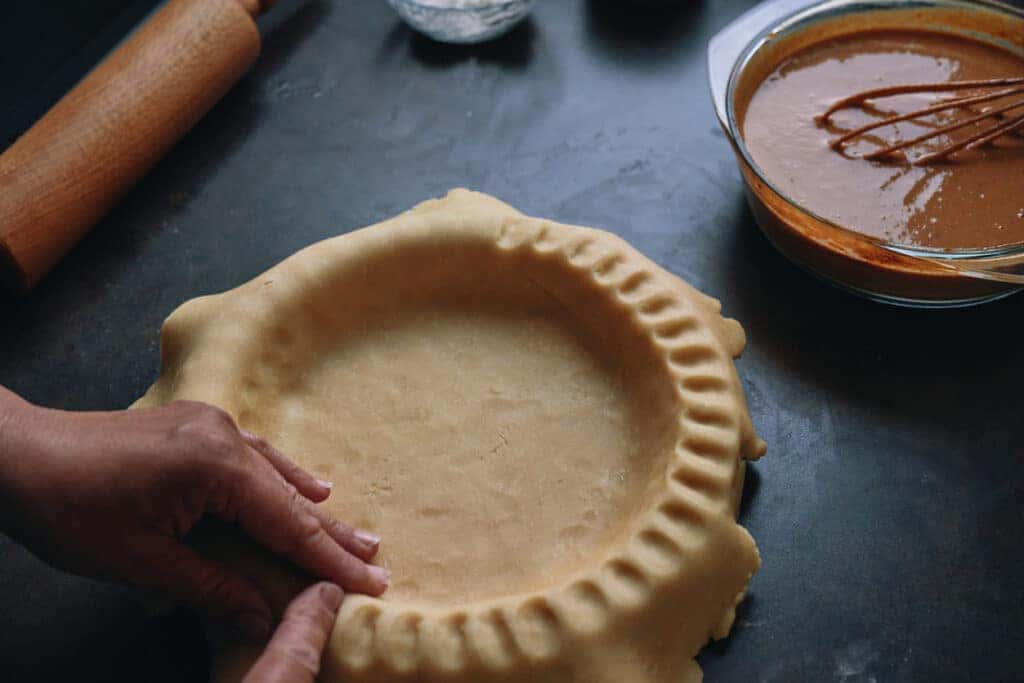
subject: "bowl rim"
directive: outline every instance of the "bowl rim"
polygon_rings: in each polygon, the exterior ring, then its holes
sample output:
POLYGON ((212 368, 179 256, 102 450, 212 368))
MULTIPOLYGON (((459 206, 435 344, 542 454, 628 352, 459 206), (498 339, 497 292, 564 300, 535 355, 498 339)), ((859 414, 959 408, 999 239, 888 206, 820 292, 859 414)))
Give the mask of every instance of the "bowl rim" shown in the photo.
MULTIPOLYGON (((1010 244, 991 247, 948 249, 910 245, 872 236, 844 226, 809 209, 783 191, 764 173, 751 154, 742 135, 736 109, 735 94, 743 71, 760 49, 770 41, 789 36, 811 24, 858 12, 938 8, 952 8, 970 11, 988 11, 1024 23, 1024 10, 996 0, 821 0, 792 13, 760 30, 744 47, 731 68, 725 93, 725 122, 728 134, 742 160, 765 186, 786 203, 801 213, 826 226, 890 251, 935 262, 947 261, 951 264, 961 260, 984 261, 1024 255, 1024 240, 1010 244)), ((1007 48, 1024 56, 1024 48, 1008 45, 1007 48)))

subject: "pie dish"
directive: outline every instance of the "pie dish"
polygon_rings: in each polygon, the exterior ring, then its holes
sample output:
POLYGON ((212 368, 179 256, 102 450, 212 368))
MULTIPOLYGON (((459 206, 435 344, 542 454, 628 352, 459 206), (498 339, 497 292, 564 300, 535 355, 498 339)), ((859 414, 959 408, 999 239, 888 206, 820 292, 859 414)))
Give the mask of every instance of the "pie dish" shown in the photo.
MULTIPOLYGON (((755 436, 733 361, 746 343, 741 325, 720 315, 720 304, 663 270, 611 233, 526 217, 495 198, 456 189, 384 223, 310 246, 238 289, 184 303, 163 325, 161 377, 137 405, 157 405, 184 398, 215 403, 336 487, 327 505, 336 516, 384 536, 379 562, 394 571, 390 590, 381 598, 347 596, 323 659, 322 681, 677 683, 702 677, 694 657, 709 637, 725 637, 759 559, 753 538, 735 521, 747 459, 760 457, 766 446, 755 436)), ((281 607, 308 579, 222 529, 196 541, 201 548, 251 575, 281 607)), ((214 679, 238 680, 258 652, 237 643, 218 643, 214 679)))

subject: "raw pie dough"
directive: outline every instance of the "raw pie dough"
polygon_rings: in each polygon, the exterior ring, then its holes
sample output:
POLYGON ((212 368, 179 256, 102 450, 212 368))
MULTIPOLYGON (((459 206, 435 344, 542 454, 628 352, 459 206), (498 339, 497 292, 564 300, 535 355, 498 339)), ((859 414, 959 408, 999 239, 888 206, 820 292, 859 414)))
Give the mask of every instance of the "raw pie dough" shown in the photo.
MULTIPOLYGON (((754 434, 732 360, 745 345, 740 324, 719 315, 719 304, 664 271, 611 233, 528 218, 489 196, 457 190, 384 223, 311 246, 236 290, 191 301, 176 310, 163 327, 161 375, 139 406, 188 399, 218 404, 306 467, 336 484, 327 508, 339 518, 384 536, 379 562, 393 570, 392 586, 381 600, 352 595, 344 603, 324 658, 320 680, 330 682, 678 683, 702 678, 693 658, 709 637, 724 638, 759 560, 754 541, 735 521, 746 458, 758 457, 765 446, 754 434)), ((282 606, 308 579, 227 532, 198 541, 204 549, 251 574, 282 606)), ((237 681, 259 652, 236 643, 221 644, 214 678, 237 681)))

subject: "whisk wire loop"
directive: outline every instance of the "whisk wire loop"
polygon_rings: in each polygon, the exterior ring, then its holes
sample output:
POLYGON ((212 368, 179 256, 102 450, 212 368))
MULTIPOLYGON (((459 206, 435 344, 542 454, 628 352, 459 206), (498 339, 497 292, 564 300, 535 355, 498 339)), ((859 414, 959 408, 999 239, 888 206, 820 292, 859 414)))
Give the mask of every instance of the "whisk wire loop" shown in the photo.
POLYGON ((943 126, 911 139, 893 143, 859 157, 868 160, 879 160, 903 150, 988 119, 996 119, 993 125, 966 138, 917 157, 910 162, 915 165, 922 165, 938 161, 963 150, 978 147, 1005 135, 1024 130, 1024 77, 927 84, 917 84, 894 86, 865 91, 839 100, 829 107, 818 119, 819 124, 827 124, 835 113, 843 109, 862 106, 868 101, 909 94, 989 90, 999 88, 995 91, 956 97, 907 113, 888 116, 845 133, 829 142, 830 148, 841 152, 849 142, 879 128, 955 109, 964 109, 971 112, 979 112, 975 116, 943 126), (1011 102, 980 110, 974 106, 1007 98, 1014 98, 1011 102), (1010 113, 1021 108, 1021 113, 1010 113))

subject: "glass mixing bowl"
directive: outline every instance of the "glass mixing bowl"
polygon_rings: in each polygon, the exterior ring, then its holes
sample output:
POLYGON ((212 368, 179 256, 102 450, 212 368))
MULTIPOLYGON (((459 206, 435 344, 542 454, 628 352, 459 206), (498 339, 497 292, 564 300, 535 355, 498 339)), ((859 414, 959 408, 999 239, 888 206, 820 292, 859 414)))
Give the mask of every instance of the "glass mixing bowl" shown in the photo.
POLYGON ((777 188, 755 163, 742 137, 737 112, 738 93, 752 91, 784 59, 807 44, 855 30, 920 28, 963 36, 997 45, 1024 57, 1024 11, 993 0, 771 0, 752 9, 717 34, 708 45, 708 64, 712 95, 717 115, 733 146, 746 187, 748 201, 761 230, 782 253, 803 268, 847 290, 878 301, 913 307, 953 307, 970 305, 998 299, 1024 288, 1024 243, 989 249, 953 250, 934 249, 889 242, 849 230, 807 210, 777 188))

